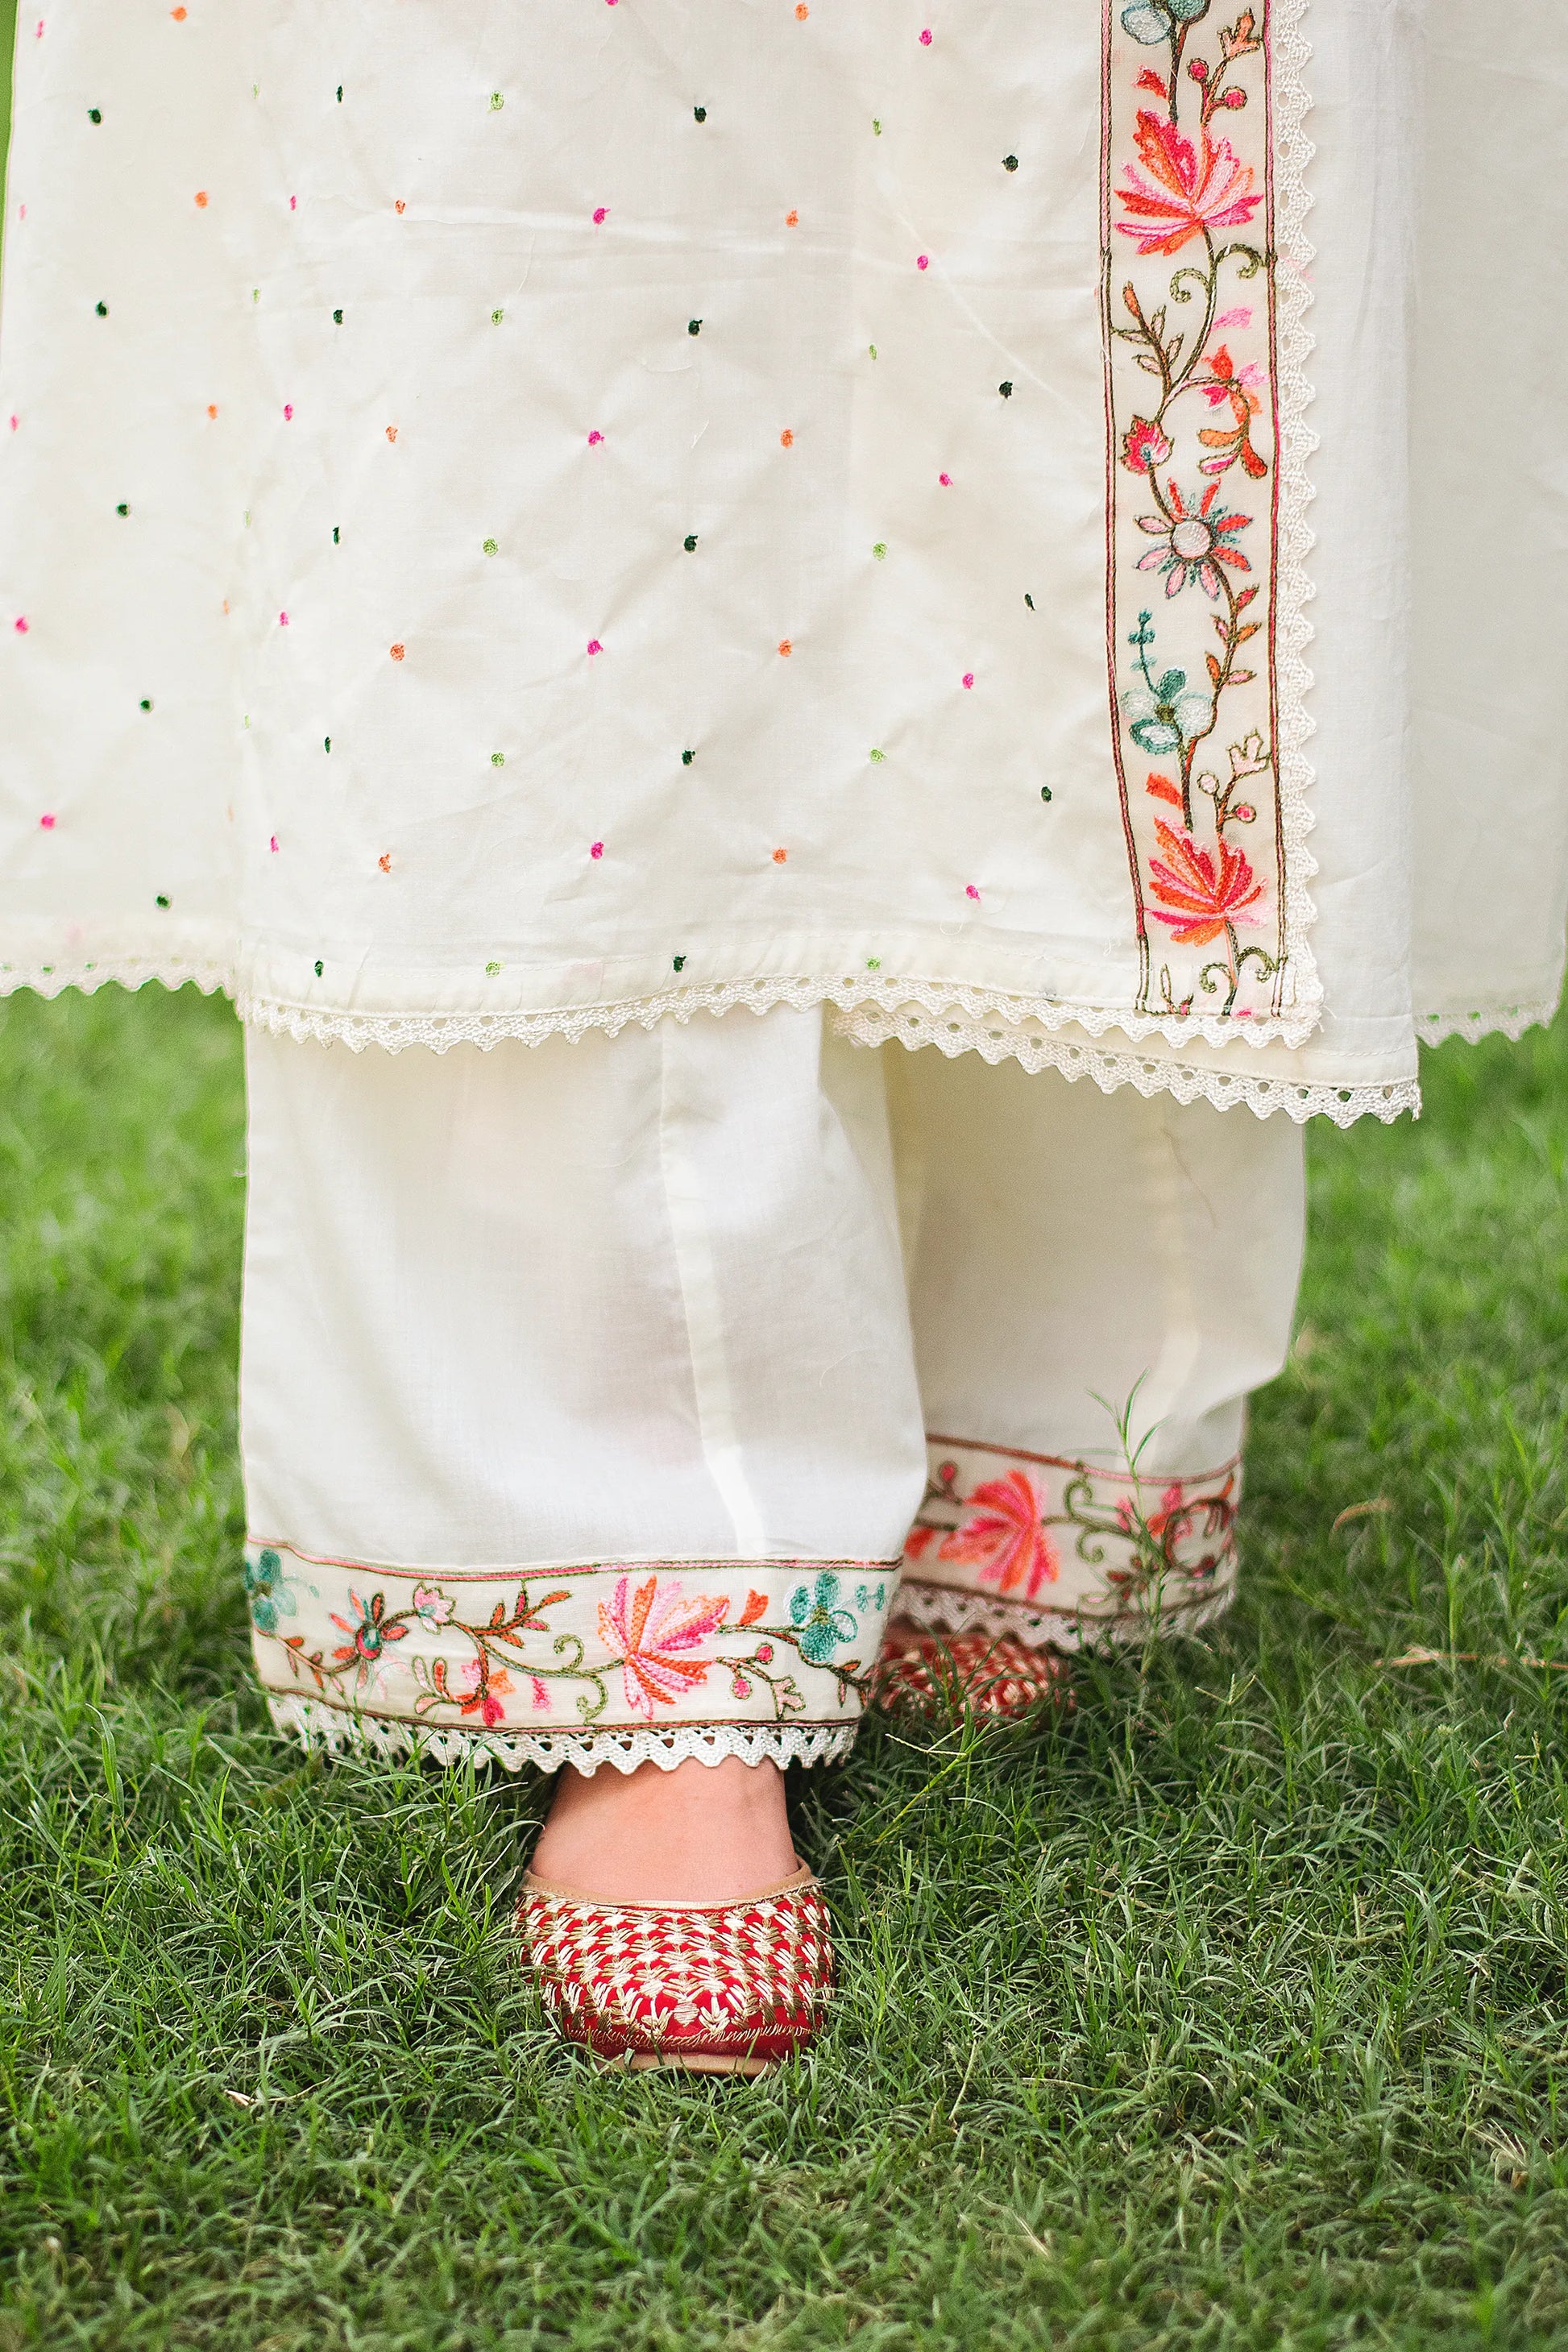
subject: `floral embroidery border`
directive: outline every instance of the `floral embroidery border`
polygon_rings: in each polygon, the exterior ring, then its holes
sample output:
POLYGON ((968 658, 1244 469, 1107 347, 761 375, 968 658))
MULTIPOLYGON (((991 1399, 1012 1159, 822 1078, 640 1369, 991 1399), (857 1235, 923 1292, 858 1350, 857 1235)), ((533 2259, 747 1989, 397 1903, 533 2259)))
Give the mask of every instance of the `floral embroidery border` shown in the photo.
MULTIPOLYGON (((1105 0, 1101 196, 1107 424, 1107 587, 1111 722, 1140 959, 1138 1011, 1173 1018, 1258 1022, 1313 1007, 1317 990, 1301 936, 1308 912, 1297 885, 1310 861, 1290 856, 1292 829, 1280 775, 1306 725, 1281 707, 1282 483, 1288 476, 1277 217, 1277 57, 1281 0, 1258 0, 1226 24, 1205 0, 1105 0)), ((1292 688, 1307 677, 1289 646, 1292 688)))
POLYGON ((927 1490, 907 1543, 897 1614, 950 1633, 977 1626, 1075 1647, 1103 1639, 1142 1639, 1153 1631, 1185 1631, 1220 1612, 1234 1596, 1240 1460, 1201 1474, 1161 1479, 1093 1465, 1082 1458, 1042 1454, 935 1435, 930 1438, 927 1490))
POLYGON ((860 1560, 661 1560, 458 1570, 397 1567, 313 1557, 282 1540, 251 1539, 243 1564, 258 1679, 270 1695, 301 1694, 318 1706, 441 1732, 616 1734, 629 1727, 840 1726, 857 1720, 896 1583, 897 1562, 860 1560))

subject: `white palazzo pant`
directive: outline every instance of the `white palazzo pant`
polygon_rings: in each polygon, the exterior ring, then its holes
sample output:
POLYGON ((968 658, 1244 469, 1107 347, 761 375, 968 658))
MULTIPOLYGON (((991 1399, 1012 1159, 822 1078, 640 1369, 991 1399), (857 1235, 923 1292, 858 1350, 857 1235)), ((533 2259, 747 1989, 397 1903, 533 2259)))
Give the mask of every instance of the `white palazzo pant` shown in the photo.
POLYGON ((1288 1342, 1302 1241, 1302 1131, 1294 1124, 924 1052, 849 1046, 813 1011, 781 1009, 528 1045, 360 1054, 247 1032, 250 1177, 241 1400, 256 1661, 278 1722, 306 1736, 403 1745, 419 1726, 437 1753, 594 1766, 695 1754, 826 1758, 847 1748, 889 1615, 947 1630, 987 1626, 1063 1645, 1194 1626, 1224 1606, 1234 1588, 1237 1464, 1247 1392, 1279 1370, 1288 1342))

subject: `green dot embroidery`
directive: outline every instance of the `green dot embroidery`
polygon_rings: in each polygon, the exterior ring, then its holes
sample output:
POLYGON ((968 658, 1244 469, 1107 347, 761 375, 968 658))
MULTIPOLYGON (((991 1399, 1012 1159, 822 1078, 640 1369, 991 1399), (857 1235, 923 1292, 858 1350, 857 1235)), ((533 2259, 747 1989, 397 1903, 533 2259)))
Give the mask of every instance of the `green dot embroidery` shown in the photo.
POLYGON ((694 762, 695 753, 692 749, 684 749, 681 754, 681 761, 684 766, 689 766, 694 762))
POLYGON ((1024 600, 1027 608, 1032 611, 1036 609, 1031 593, 1026 591, 1024 600))
POLYGON ((685 551, 689 552, 695 551, 698 545, 698 536, 694 534, 688 534, 683 542, 685 551))
POLYGON ((482 551, 487 556, 493 556, 499 552, 499 541, 493 538, 488 538, 482 544, 482 551))
POLYGON ((880 764, 885 761, 886 754, 884 751, 874 747, 868 754, 870 761, 874 764, 880 764))
POLYGON ((696 106, 693 110, 695 120, 700 125, 707 121, 707 109, 703 106, 696 106))
POLYGON ((872 126, 874 134, 879 137, 882 133, 882 123, 880 118, 872 118, 872 126))
POLYGON ((688 331, 689 336, 696 337, 700 333, 702 321, 700 318, 693 318, 689 322, 688 331))
POLYGON ((1001 396, 1005 399, 1010 399, 1014 391, 1014 383, 1010 380, 1005 380, 999 384, 998 389, 1001 396))
POLYGON ((318 960, 314 964, 314 972, 317 977, 322 977, 324 966, 321 961, 318 960))
POLYGON ((672 962, 674 971, 679 973, 684 969, 687 960, 684 954, 674 956, 672 962))
POLYGON ((342 101, 343 96, 343 85, 338 85, 336 90, 336 100, 340 105, 342 101))
POLYGON ((333 310, 332 318, 334 324, 342 326, 344 314, 342 308, 333 310))
POLYGON ((161 893, 156 895, 155 904, 160 908, 167 908, 171 904, 169 897, 161 893))
POLYGON ((151 698, 145 698, 141 699, 140 708, 144 711, 151 711, 153 706, 151 698))
POLYGON ((323 738, 323 747, 326 753, 330 754, 331 748, 331 738, 330 736, 323 738))
POLYGON ((872 551, 874 558, 879 561, 885 560, 888 552, 887 542, 878 542, 873 545, 872 551))
POLYGON ((496 307, 490 313, 491 323, 498 324, 503 322, 505 314, 503 307, 496 307))
POLYGON ((878 356, 878 351, 877 347, 874 343, 868 346, 868 354, 873 361, 877 360, 878 356))
POLYGON ((503 752, 496 751, 490 755, 491 765, 498 768, 505 766, 505 756, 503 752))
POLYGON ((252 303, 258 303, 259 299, 259 289, 253 289, 252 303))
POLYGON ((109 316, 107 305, 100 299, 95 306, 96 315, 101 318, 109 316))
POLYGON ((1015 173, 1018 168, 1018 159, 1016 154, 1009 154, 1004 158, 1004 168, 1010 173, 1015 173))
POLYGON ((100 124, 102 121, 102 114, 100 110, 96 107, 89 110, 89 120, 95 124, 100 124))
POLYGON ((122 518, 128 517, 130 510, 128 503, 121 502, 116 508, 117 514, 122 518))
POLYGON ((1052 801, 1053 795, 1051 788, 1044 785, 1041 789, 1041 797, 1043 802, 1048 803, 1052 801))
POLYGON ((331 534, 333 545, 340 544, 340 526, 333 526, 331 534))
POLYGON ((873 957, 867 960, 867 969, 873 971, 879 969, 881 965, 881 958, 873 957))
POLYGON ((492 960, 487 962, 485 969, 487 976, 495 976, 500 972, 502 966, 499 961, 492 960))
POLYGON ((504 106, 505 100, 502 93, 498 90, 491 93, 489 101, 490 110, 500 110, 504 106))

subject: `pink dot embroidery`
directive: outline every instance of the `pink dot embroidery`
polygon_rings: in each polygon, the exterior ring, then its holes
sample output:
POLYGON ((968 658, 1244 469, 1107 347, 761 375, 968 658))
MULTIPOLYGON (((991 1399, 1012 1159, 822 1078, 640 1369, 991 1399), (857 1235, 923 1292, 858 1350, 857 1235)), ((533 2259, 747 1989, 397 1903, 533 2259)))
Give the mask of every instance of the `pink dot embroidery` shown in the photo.
MULTIPOLYGON (((605 845, 601 840, 591 844, 590 854, 591 857, 596 860, 601 858, 604 853, 605 845)), ((614 0, 610 3, 614 5, 614 0)))
POLYGON ((54 813, 47 813, 40 815, 38 822, 41 829, 51 830, 55 828, 57 821, 54 813))
POLYGON ((283 410, 284 421, 291 421, 294 414, 294 409, 292 404, 285 404, 283 410))
POLYGON ((15 632, 18 634, 28 634, 29 625, 25 616, 17 616, 14 624, 15 632))
POLYGON ((588 642, 586 649, 587 655, 591 657, 598 655, 603 649, 601 642, 595 638, 588 642))
POLYGON ((598 446, 603 443, 605 436, 601 431, 595 429, 590 431, 587 437, 589 446, 598 446))
POLYGON ((921 29, 919 37, 921 45, 926 47, 931 46, 933 37, 931 28, 921 29))
POLYGON ((607 208, 602 205, 595 209, 593 216, 595 226, 602 226, 607 217, 607 208))
POLYGON ((930 257, 923 254, 917 257, 917 268, 923 272, 930 268, 930 257))
POLYGON ((947 472, 943 472, 939 475, 939 484, 943 487, 952 487, 952 478, 947 472))
POLYGON ((964 689, 973 689, 974 683, 974 674, 971 672, 963 675, 962 682, 964 689))
POLYGON ((980 897, 980 891, 976 886, 970 884, 966 886, 966 897, 973 900, 978 900, 980 897))
POLYGON ((280 626, 286 627, 289 625, 289 616, 287 611, 280 611, 279 616, 279 623, 280 626))
POLYGON ((9 429, 14 432, 19 428, 19 417, 14 414, 9 418, 9 429))
POLYGON ((297 196, 291 194, 289 200, 290 212, 297 210, 297 196))
POLYGON ((279 844, 277 835, 272 835, 269 839, 269 850, 271 854, 278 854, 279 850, 279 844))

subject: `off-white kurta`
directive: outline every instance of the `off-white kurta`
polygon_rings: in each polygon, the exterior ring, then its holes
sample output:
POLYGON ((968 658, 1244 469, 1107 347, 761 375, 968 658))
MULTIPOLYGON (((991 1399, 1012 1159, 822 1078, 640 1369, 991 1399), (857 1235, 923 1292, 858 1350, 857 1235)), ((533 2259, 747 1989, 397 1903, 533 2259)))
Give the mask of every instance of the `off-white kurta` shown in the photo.
POLYGON ((1542 1018, 1557 995, 1568 859, 1559 685, 1564 499, 1555 395, 1563 347, 1563 18, 1545 0, 1483 13, 1459 0, 1140 0, 1005 9, 953 0, 542 0, 524 10, 425 0, 309 11, 291 0, 35 0, 20 23, 0 343, 0 608, 5 650, 0 961, 11 986, 195 976, 276 1029, 391 1045, 571 1033, 707 1006, 831 1000, 851 1028, 1268 1109, 1390 1114, 1415 1100, 1415 1038, 1542 1018))

